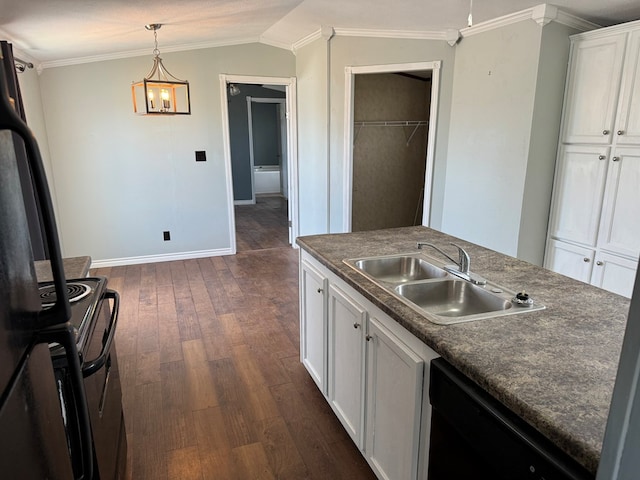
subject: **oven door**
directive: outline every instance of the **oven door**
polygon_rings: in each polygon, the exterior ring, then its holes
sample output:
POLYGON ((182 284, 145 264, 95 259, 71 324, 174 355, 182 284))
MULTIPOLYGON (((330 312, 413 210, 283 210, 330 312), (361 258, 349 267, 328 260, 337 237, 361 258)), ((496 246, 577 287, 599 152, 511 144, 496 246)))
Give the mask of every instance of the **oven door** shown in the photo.
POLYGON ((114 480, 123 477, 126 461, 126 442, 122 410, 122 394, 114 340, 119 310, 119 294, 112 290, 107 289, 96 312, 95 325, 85 351, 82 369, 94 443, 94 454, 96 466, 96 472, 101 480, 114 480))

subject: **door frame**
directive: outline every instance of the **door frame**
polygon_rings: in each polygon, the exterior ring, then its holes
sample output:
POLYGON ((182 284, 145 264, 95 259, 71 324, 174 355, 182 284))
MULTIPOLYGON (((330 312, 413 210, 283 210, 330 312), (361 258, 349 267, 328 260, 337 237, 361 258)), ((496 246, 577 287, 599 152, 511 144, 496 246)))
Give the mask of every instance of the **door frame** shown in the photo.
MULTIPOLYGON (((286 107, 286 98, 251 97, 247 95, 246 99, 247 103, 249 142, 250 165, 251 171, 252 204, 256 204, 255 179, 255 174, 254 169, 255 165, 254 156, 253 128, 252 115, 252 103, 264 103, 280 105, 286 107)), ((284 153, 284 151, 280 159, 280 167, 282 168, 284 153)), ((282 194, 282 184, 280 187, 282 194)), ((286 109, 285 111, 285 120, 286 118, 286 109)), ((282 141, 279 142, 282 146, 282 141)), ((282 181, 282 174, 281 176, 281 183, 282 181)))
POLYGON ((295 77, 273 77, 219 74, 222 122, 223 150, 227 191, 227 198, 229 225, 230 247, 232 254, 236 254, 236 233, 230 143, 230 137, 228 103, 228 84, 233 83, 279 85, 285 86, 285 98, 287 126, 288 190, 289 243, 295 247, 295 240, 299 234, 298 178, 297 133, 297 85, 295 77))
POLYGON ((355 75, 364 74, 387 73, 395 73, 430 70, 432 71, 432 78, 431 99, 428 128, 426 162, 424 186, 422 226, 430 226, 431 208, 433 188, 433 175, 438 107, 441 61, 432 61, 401 64, 350 66, 345 67, 345 109, 344 154, 344 176, 343 207, 344 211, 343 220, 343 228, 345 232, 350 232, 352 227, 352 199, 353 177, 354 113, 355 75))

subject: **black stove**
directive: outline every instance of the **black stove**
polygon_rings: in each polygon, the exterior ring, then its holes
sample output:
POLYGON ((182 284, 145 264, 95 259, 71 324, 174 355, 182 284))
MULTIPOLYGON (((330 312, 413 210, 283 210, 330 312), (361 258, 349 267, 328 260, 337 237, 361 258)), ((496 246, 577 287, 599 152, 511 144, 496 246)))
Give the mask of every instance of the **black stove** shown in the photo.
MULTIPOLYGON (((106 289, 107 279, 103 277, 88 277, 84 278, 67 280, 67 291, 71 309, 71 316, 69 320, 76 332, 76 342, 80 355, 84 357, 87 340, 91 335, 95 325, 92 320, 97 314, 106 289)), ((52 282, 39 283, 39 291, 43 309, 47 309, 54 305, 56 298, 55 287, 52 282)), ((58 344, 50 344, 50 350, 54 357, 64 355, 63 349, 58 344)))

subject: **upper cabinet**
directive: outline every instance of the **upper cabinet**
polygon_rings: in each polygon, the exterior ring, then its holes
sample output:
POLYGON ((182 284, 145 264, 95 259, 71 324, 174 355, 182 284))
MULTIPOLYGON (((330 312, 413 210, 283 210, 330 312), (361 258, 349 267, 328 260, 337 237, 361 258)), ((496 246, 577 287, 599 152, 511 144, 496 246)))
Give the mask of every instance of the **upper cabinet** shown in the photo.
POLYGON ((570 143, 608 144, 611 140, 613 131, 625 50, 626 36, 619 34, 572 43, 572 60, 570 66, 565 103, 563 142, 570 143))
POLYGON ((558 154, 545 261, 545 266, 555 271, 626 296, 631 295, 640 248, 640 121, 640 21, 573 36, 563 115, 563 125, 558 154))
POLYGON ((622 79, 622 93, 620 97, 618 117, 616 121, 616 127, 617 145, 640 145, 640 31, 635 31, 629 34, 627 52, 625 62, 624 75, 622 79))

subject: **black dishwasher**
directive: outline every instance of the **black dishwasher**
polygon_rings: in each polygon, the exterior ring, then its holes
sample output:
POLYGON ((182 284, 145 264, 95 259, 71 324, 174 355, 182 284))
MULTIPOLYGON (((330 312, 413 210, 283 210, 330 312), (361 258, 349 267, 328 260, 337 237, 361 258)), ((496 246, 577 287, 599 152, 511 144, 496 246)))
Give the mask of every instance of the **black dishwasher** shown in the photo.
POLYGON ((430 385, 430 397, 432 412, 428 475, 429 480, 474 480, 481 479, 504 480, 533 479, 538 480, 569 479, 594 479, 593 475, 533 428, 440 357, 431 362, 430 385))

